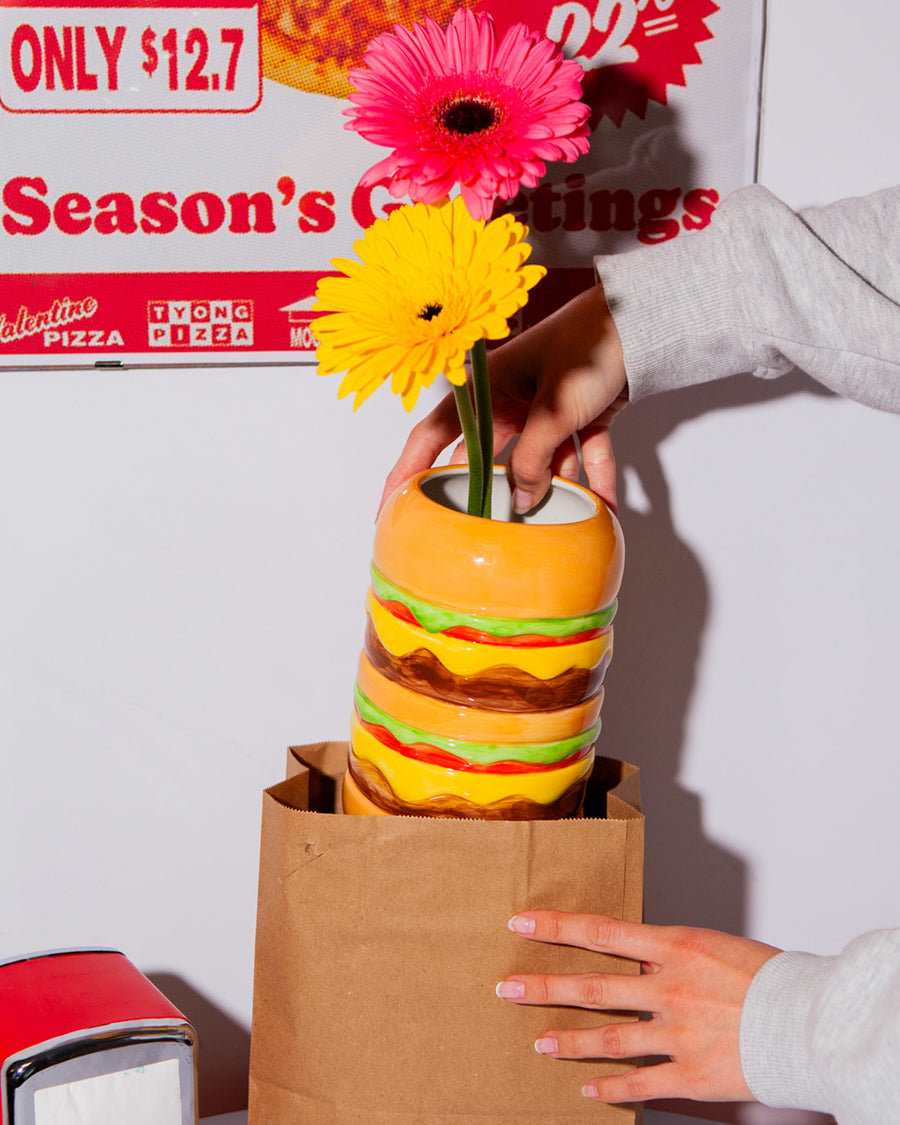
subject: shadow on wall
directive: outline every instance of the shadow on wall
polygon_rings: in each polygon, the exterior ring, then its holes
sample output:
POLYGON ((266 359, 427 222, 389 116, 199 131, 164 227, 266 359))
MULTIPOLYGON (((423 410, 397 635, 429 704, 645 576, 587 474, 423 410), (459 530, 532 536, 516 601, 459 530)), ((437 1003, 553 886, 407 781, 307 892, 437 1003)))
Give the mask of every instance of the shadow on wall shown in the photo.
MULTIPOLYGON (((737 934, 747 934, 747 869, 743 859, 705 836, 700 798, 683 788, 679 780, 688 719, 709 611, 709 587, 700 563, 673 525, 668 485, 657 453, 663 441, 681 424, 712 410, 730 410, 799 393, 830 394, 799 372, 774 381, 743 377, 646 399, 617 419, 613 433, 619 473, 632 470, 642 486, 647 504, 619 510, 626 541, 626 567, 616 624, 615 652, 603 714, 602 752, 640 766, 646 826, 645 895, 647 922, 703 926, 737 934)), ((657 1110, 733 1125, 824 1125, 832 1119, 819 1114, 769 1109, 756 1105, 668 1102, 651 1105, 657 1110)))
POLYGON ((250 1035, 247 1029, 235 1021, 182 978, 168 972, 149 972, 147 977, 184 1014, 196 1030, 198 1041, 198 1097, 200 1118, 247 1109, 248 1101, 250 1035))
POLYGON ((619 73, 615 89, 594 86, 595 101, 586 88, 586 99, 593 105, 591 151, 572 164, 551 161, 537 186, 520 189, 511 200, 495 202, 494 215, 509 212, 528 227, 534 261, 550 267, 550 273, 534 288, 515 328, 528 327, 592 284, 594 254, 615 254, 679 237, 708 223, 719 195, 711 186, 696 182, 697 158, 686 142, 678 108, 653 101, 646 83, 619 73), (641 120, 626 108, 640 105, 646 108, 641 120))

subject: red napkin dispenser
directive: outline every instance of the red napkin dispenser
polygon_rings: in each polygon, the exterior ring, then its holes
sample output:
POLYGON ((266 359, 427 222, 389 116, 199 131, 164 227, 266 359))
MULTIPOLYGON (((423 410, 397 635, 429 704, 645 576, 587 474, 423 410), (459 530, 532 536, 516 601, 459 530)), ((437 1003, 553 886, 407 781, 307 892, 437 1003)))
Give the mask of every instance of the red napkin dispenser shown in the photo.
POLYGON ((0 962, 0 1124, 5 1125, 180 1125, 197 1125, 196 1033, 185 1017, 121 952, 102 949, 73 949, 30 955, 0 962))

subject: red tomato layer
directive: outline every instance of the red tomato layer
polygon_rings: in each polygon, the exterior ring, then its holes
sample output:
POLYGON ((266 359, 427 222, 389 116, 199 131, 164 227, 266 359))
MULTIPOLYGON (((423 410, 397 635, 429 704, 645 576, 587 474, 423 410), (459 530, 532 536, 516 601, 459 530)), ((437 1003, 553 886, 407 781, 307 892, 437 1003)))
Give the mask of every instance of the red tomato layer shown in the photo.
POLYGON ((467 772, 508 775, 525 773, 544 772, 572 765, 588 756, 593 744, 588 745, 559 762, 534 764, 511 760, 502 761, 486 765, 470 762, 450 752, 426 743, 403 744, 383 726, 363 720, 357 713, 361 726, 382 744, 408 758, 435 766, 467 772))
MULTIPOLYGON (((554 637, 536 634, 522 634, 509 637, 501 637, 461 624, 442 631, 443 635, 471 643, 509 647, 538 648, 574 644, 597 638, 608 632, 608 628, 589 630, 561 637, 554 637)), ((396 618, 418 628, 424 628, 407 605, 397 601, 381 599, 373 589, 372 594, 376 601, 396 618)))

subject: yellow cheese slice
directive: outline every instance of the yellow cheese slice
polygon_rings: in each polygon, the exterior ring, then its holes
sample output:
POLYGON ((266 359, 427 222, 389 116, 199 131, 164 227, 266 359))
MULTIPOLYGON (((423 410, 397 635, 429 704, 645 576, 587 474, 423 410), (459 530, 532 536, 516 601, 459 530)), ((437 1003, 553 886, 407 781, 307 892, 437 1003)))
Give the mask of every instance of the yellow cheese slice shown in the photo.
POLYGON ((533 647, 480 644, 441 634, 433 634, 422 628, 399 619, 377 601, 370 588, 367 603, 367 609, 376 633, 386 650, 394 657, 402 657, 418 649, 424 649, 432 653, 448 671, 455 675, 468 676, 499 666, 512 666, 540 679, 549 680, 573 668, 591 668, 597 665, 612 645, 612 630, 597 638, 572 644, 533 647))
POLYGON ((545 771, 511 774, 494 774, 455 770, 414 760, 386 746, 361 726, 355 713, 351 722, 351 749, 358 759, 370 762, 384 775, 398 800, 408 804, 416 804, 443 795, 453 795, 482 805, 517 797, 547 805, 559 799, 571 788, 590 773, 593 763, 593 753, 571 765, 545 771))

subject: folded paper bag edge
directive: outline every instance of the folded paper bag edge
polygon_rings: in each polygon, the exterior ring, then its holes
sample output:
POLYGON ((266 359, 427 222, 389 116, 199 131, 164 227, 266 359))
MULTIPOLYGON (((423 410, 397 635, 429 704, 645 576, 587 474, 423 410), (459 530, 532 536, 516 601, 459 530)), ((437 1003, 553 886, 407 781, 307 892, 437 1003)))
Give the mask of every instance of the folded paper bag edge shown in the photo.
MULTIPOLYGON (((298 790, 283 787, 285 782, 266 790, 278 800, 295 808, 320 812, 340 812, 340 786, 348 757, 348 743, 344 741, 323 741, 288 747, 285 779, 306 778, 308 783, 306 803, 293 804, 298 790)), ((612 819, 642 819, 639 768, 629 763, 599 755, 588 785, 589 792, 586 804, 594 808, 605 808, 605 815, 612 819)))

